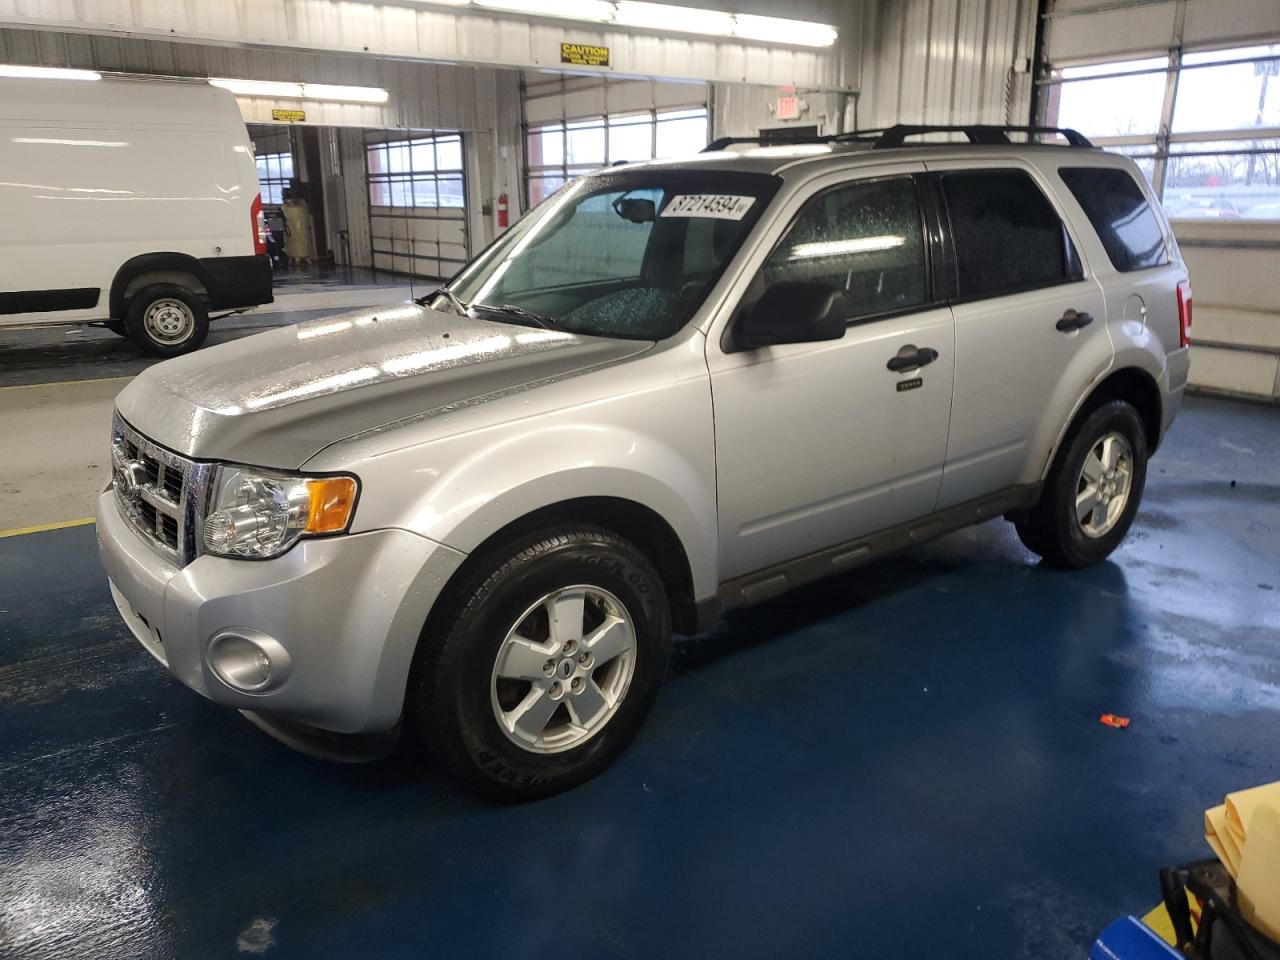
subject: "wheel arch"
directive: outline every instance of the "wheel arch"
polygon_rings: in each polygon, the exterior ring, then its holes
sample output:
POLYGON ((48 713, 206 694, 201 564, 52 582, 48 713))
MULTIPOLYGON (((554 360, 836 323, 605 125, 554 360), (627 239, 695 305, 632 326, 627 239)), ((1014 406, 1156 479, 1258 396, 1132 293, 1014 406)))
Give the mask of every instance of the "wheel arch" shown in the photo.
MULTIPOLYGON (((696 633, 697 613, 692 566, 684 545, 672 524, 654 509, 637 501, 615 496, 581 496, 541 506, 507 523, 486 537, 451 576, 441 592, 441 598, 465 581, 470 571, 514 540, 541 530, 567 526, 593 526, 605 529, 633 543, 651 561, 663 582, 671 606, 672 624, 677 633, 696 633)), ((428 618, 428 626, 436 612, 449 604, 437 602, 428 618)))
POLYGON ((123 318, 129 298, 138 290, 154 283, 174 283, 187 287, 207 304, 209 297, 209 287, 211 280, 206 269, 191 255, 174 252, 158 252, 139 255, 125 262, 118 270, 113 280, 109 295, 109 314, 111 318, 123 318))
POLYGON ((1046 476, 1077 425, 1098 407, 1113 400, 1124 400, 1135 407, 1142 422, 1148 445, 1148 453, 1153 454, 1160 444, 1163 407, 1158 381, 1149 372, 1139 366, 1126 366, 1112 371, 1095 385, 1081 400, 1058 437, 1051 455, 1043 466, 1042 479, 1046 476))

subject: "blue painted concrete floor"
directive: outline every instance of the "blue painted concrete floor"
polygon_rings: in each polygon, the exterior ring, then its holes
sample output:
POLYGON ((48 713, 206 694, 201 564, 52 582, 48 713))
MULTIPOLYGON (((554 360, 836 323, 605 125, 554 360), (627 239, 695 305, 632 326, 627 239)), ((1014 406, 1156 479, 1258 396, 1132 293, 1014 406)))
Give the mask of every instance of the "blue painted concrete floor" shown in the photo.
POLYGON ((713 634, 684 643, 654 715, 628 754, 602 778, 568 794, 526 807, 492 807, 456 791, 428 765, 333 766, 290 753, 231 712, 201 701, 158 668, 116 621, 88 527, 0 540, 0 956, 41 957, 711 957, 1080 958, 1108 920, 1155 904, 1157 867, 1206 855, 1201 812, 1229 790, 1280 776, 1280 410, 1193 398, 1153 466, 1141 519, 1112 562, 1072 575, 1040 569, 999 521, 735 616, 713 634), (1133 718, 1127 731, 1099 724, 1107 710, 1133 718))

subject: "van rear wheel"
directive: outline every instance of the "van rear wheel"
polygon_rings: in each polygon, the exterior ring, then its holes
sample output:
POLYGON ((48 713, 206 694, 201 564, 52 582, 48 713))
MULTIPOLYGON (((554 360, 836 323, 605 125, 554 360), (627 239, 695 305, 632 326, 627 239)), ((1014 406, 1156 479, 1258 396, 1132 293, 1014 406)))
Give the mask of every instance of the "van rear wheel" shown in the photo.
POLYGON ((158 283, 146 287, 132 296, 126 312, 125 327, 130 338, 139 346, 151 354, 162 357, 176 356, 198 348, 208 335, 209 321, 207 309, 199 297, 187 288, 174 283, 158 283))

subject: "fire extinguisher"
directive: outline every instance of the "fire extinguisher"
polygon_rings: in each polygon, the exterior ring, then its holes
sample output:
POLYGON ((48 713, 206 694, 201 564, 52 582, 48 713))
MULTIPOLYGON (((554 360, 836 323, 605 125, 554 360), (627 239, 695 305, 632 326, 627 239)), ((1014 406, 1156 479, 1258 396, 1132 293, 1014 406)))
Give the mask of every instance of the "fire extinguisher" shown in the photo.
POLYGON ((509 225, 509 210, 508 197, 506 193, 502 193, 497 200, 497 225, 499 229, 506 229, 509 225))

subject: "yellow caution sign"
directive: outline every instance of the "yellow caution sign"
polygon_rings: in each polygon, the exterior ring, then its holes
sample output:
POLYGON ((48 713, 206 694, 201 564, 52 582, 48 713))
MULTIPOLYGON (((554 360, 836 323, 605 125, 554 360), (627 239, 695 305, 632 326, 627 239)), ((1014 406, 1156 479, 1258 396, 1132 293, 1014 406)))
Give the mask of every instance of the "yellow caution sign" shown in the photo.
POLYGON ((608 46, 600 46, 562 42, 560 46, 560 63, 581 66, 597 67, 610 65, 610 52, 608 46))
POLYGON ((272 119, 275 121, 295 123, 306 121, 306 115, 304 110, 296 109, 272 109, 272 119))

